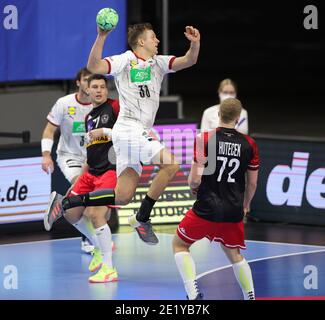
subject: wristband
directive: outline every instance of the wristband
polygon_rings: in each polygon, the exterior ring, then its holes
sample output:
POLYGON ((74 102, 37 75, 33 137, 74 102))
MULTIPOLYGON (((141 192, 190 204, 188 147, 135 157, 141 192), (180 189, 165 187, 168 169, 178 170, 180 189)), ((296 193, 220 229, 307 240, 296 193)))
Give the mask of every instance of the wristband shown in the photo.
POLYGON ((41 147, 42 153, 45 152, 49 152, 51 153, 52 148, 53 144, 53 140, 51 139, 45 138, 41 140, 41 147))

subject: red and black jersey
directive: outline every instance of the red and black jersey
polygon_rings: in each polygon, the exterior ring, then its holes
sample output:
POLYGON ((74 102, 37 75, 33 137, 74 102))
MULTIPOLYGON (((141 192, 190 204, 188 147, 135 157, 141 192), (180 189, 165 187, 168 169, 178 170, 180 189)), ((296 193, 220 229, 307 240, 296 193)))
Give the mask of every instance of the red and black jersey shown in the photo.
POLYGON ((205 166, 201 184, 198 191, 197 200, 193 207, 193 211, 201 217, 207 220, 218 222, 240 222, 243 218, 243 204, 245 188, 245 174, 247 170, 258 170, 259 166, 259 157, 257 145, 251 137, 242 134, 234 129, 222 128, 203 133, 196 138, 194 149, 194 161, 204 165, 205 166))
MULTIPOLYGON (((89 172, 93 175, 98 176, 104 173, 108 170, 116 170, 116 164, 115 159, 116 159, 112 142, 110 138, 106 136, 103 136, 93 141, 87 145, 87 163, 89 167, 89 172)), ((103 128, 113 128, 118 116, 119 110, 119 105, 118 100, 114 100, 108 99, 106 102, 99 106, 93 108, 91 112, 87 115, 85 119, 85 123, 86 131, 88 132, 94 129, 103 128)))

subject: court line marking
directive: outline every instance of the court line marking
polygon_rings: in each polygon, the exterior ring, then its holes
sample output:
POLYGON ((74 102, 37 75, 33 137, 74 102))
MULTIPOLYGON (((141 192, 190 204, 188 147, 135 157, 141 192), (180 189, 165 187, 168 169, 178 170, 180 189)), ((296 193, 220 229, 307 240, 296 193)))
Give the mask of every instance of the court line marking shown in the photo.
MULTIPOLYGON (((254 240, 245 240, 245 242, 254 243, 274 244, 285 245, 298 246, 302 246, 307 247, 305 246, 314 247, 325 248, 325 245, 321 245, 303 244, 290 243, 280 242, 272 242, 268 241, 254 240)), ((161 234, 170 236, 174 236, 174 234, 161 233, 157 233, 157 234, 161 234)))
MULTIPOLYGON (((317 250, 301 252, 292 253, 279 255, 261 258, 249 260, 246 261, 249 263, 251 263, 260 261, 276 259, 280 258, 293 256, 300 255, 311 254, 316 253, 325 252, 325 249, 321 250, 317 250)), ((228 264, 228 265, 213 269, 209 270, 198 275, 196 279, 198 279, 211 273, 219 271, 232 267, 232 264, 228 264)))
POLYGON ((260 243, 277 244, 284 245, 301 246, 311 246, 316 247, 325 248, 325 246, 323 245, 318 245, 302 244, 291 243, 279 242, 264 241, 256 240, 245 240, 247 243, 247 241, 249 242, 260 243))
MULTIPOLYGON (((261 258, 249 260, 246 262, 251 263, 266 260, 268 260, 291 256, 309 254, 316 253, 325 252, 325 248, 321 250, 318 250, 299 252, 279 255, 261 258)), ((53 242, 64 241, 68 241, 82 239, 79 237, 69 237, 71 238, 54 239, 42 240, 26 242, 14 243, 8 244, 4 244, 0 245, 0 247, 9 246, 22 245, 40 243, 53 242)), ((320 247, 324 248, 324 246, 314 245, 292 244, 291 242, 290 244, 274 242, 247 240, 247 242, 252 242, 268 244, 291 245, 310 247, 320 247)), ((209 270, 198 275, 197 274, 197 279, 198 279, 211 273, 223 270, 232 267, 232 264, 228 264, 228 265, 209 270)), ((133 232, 128 233, 114 234, 120 236, 124 236, 132 234, 133 232)), ((161 233, 156 233, 160 235, 174 236, 173 234, 161 233)))
MULTIPOLYGON (((56 239, 48 239, 42 240, 28 241, 13 243, 4 244, 0 244, 0 247, 7 246, 25 245, 38 243, 55 242, 69 240, 77 240, 82 238, 78 236, 76 237, 72 237, 56 239)), ((117 236, 125 235, 129 235, 133 233, 134 232, 128 232, 124 233, 120 233, 112 234, 113 236, 119 235, 117 236)), ((170 234, 164 234, 166 235, 172 235, 170 234)), ((157 233, 159 234, 163 234, 164 233, 157 233)))
POLYGON ((29 241, 14 243, 5 244, 1 244, 0 247, 7 246, 25 245, 38 243, 53 242, 68 240, 72 240, 81 239, 81 237, 68 237, 70 238, 53 239, 40 240, 34 241, 29 241))
MULTIPOLYGON (((81 239, 81 237, 67 237, 69 238, 52 239, 29 241, 13 243, 5 244, 0 244, 0 247, 7 246, 11 246, 28 244, 41 243, 50 242, 54 242, 68 240, 72 240, 81 239)), ((246 242, 253 243, 273 244, 284 245, 294 246, 315 247, 324 248, 325 250, 325 246, 318 245, 300 244, 289 243, 277 242, 262 241, 254 240, 246 240, 246 242)), ((113 234, 113 236, 123 236, 132 234, 134 232, 130 232, 113 234)), ((166 233, 156 233, 159 235, 166 235, 172 237, 174 236, 174 234, 166 233)))

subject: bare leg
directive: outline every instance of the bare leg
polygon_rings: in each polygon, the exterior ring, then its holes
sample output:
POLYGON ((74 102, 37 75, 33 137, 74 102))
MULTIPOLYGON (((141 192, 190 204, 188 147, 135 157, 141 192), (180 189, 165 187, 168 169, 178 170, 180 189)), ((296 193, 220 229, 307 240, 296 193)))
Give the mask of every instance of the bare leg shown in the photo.
MULTIPOLYGON (((80 229, 84 231, 87 231, 87 234, 95 235, 95 232, 92 226, 92 224, 86 213, 87 209, 86 207, 83 213, 83 219, 79 220, 78 226, 79 227, 75 226, 78 230, 80 229)), ((94 239, 92 240, 88 237, 82 232, 81 233, 81 238, 82 236, 81 245, 82 251, 89 253, 93 250, 95 246, 94 239), (88 241, 85 240, 89 239, 88 240, 88 241)), ((76 176, 70 181, 71 185, 66 194, 66 196, 68 196, 73 187, 73 186, 76 182, 80 176, 76 176)), ((77 221, 73 223, 73 224, 77 222, 77 221)))
POLYGON ((161 167, 157 174, 154 178, 151 185, 145 198, 142 202, 141 206, 136 216, 137 221, 143 222, 147 222, 150 218, 150 214, 153 207, 156 201, 160 196, 173 178, 176 173, 179 169, 179 165, 175 159, 175 158, 167 149, 163 149, 153 158, 152 163, 161 167))
POLYGON ((174 156, 166 149, 162 149, 158 155, 152 160, 152 163, 161 167, 157 174, 154 178, 150 187, 148 191, 148 196, 156 201, 158 199, 173 178, 176 173, 179 169, 179 165, 176 160, 174 156))
POLYGON ((100 227, 107 223, 106 217, 108 208, 105 206, 99 206, 97 207, 88 207, 88 215, 91 220, 93 225, 95 229, 100 227))
POLYGON ((169 153, 168 149, 163 149, 152 159, 152 163, 160 166, 160 170, 155 177, 150 187, 146 196, 142 201, 139 211, 134 215, 129 218, 129 222, 131 226, 135 228, 141 240, 148 244, 152 245, 156 245, 159 241, 153 230, 150 220, 150 214, 154 205, 156 201, 163 192, 170 181, 178 170, 179 166, 176 162, 173 155, 169 153))
POLYGON ((68 209, 64 214, 65 219, 72 225, 76 223, 80 220, 83 215, 85 208, 81 207, 75 207, 77 208, 68 209))
POLYGON ((136 171, 131 168, 126 168, 120 175, 117 180, 117 184, 115 188, 115 204, 120 205, 125 205, 129 203, 132 199, 135 193, 136 188, 138 184, 140 178, 136 171))
POLYGON ((98 244, 95 232, 95 230, 89 218, 85 216, 85 208, 81 207, 78 207, 67 210, 64 215, 65 219, 75 227, 84 237, 89 239, 93 245, 93 246, 98 247, 98 244))

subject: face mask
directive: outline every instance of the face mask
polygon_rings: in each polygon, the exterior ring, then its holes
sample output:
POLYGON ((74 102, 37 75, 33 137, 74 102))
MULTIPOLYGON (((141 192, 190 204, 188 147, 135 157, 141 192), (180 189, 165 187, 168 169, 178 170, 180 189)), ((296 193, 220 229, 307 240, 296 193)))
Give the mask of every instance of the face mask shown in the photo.
POLYGON ((222 102, 227 99, 230 98, 236 98, 236 95, 229 94, 225 94, 221 93, 219 94, 220 102, 222 102))

